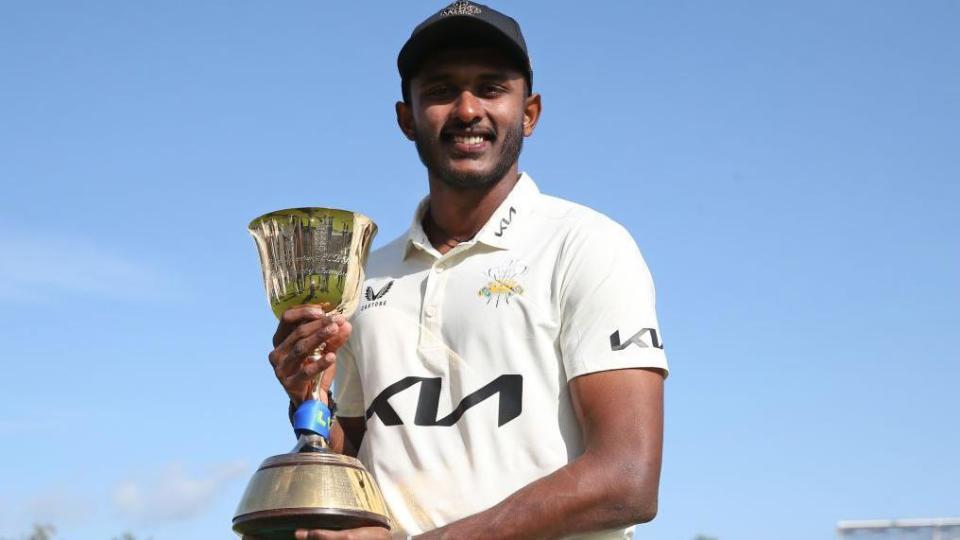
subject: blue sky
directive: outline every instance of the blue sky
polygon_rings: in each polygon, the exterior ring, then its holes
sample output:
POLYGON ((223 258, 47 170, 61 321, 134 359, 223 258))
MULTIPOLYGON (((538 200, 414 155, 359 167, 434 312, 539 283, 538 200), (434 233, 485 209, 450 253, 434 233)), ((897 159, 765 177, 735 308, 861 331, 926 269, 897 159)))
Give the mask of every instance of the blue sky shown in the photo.
MULTIPOLYGON (((830 538, 840 519, 946 516, 960 514, 960 469, 957 465, 960 359, 954 339, 960 318, 960 150, 960 5, 952 1, 661 1, 595 4, 527 1, 495 4, 523 24, 545 113, 520 162, 544 191, 589 205, 623 223, 636 238, 653 272, 672 375, 668 381, 665 453, 659 517, 637 531, 640 539, 687 540, 700 533, 738 540, 830 538)), ((254 247, 244 228, 249 219, 269 210, 306 204, 364 211, 381 226, 377 246, 403 233, 427 182, 414 150, 394 126, 393 105, 400 95, 394 57, 412 28, 441 2, 237 2, 6 2, 0 9, 0 231, 0 537, 21 535, 33 521, 55 522, 68 540, 107 539, 127 529, 159 540, 228 538, 229 520, 244 483, 261 459, 290 448, 285 397, 265 362, 275 321, 264 299, 254 247)))

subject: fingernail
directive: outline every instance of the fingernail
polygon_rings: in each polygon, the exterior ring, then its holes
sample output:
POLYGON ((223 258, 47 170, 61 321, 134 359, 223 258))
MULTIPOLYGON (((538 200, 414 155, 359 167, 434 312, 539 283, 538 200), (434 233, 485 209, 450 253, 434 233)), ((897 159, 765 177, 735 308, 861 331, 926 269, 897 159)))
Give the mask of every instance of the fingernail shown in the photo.
POLYGON ((325 328, 326 333, 332 334, 337 332, 339 328, 337 324, 331 324, 326 327, 325 328))

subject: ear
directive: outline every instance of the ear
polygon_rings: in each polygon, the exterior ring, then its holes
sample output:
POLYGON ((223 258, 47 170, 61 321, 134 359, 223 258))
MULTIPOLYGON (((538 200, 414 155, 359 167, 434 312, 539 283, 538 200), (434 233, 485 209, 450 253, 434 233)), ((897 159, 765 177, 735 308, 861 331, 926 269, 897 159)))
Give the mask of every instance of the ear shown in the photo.
POLYGON ((532 135, 539 119, 542 109, 541 98, 540 94, 536 93, 526 98, 524 107, 523 130, 524 137, 528 137, 532 135))
POLYGON ((402 101, 398 101, 395 105, 397 121, 399 127, 407 139, 411 141, 415 141, 415 133, 412 110, 409 105, 402 101))

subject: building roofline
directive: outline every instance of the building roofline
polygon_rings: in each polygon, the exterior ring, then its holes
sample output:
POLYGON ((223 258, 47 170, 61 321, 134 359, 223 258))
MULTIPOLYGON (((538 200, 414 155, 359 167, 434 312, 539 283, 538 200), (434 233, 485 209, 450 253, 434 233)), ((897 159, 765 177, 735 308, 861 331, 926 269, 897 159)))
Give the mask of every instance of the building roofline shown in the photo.
POLYGON ((960 526, 960 518, 912 518, 910 519, 874 520, 846 520, 838 522, 837 527, 837 531, 847 531, 859 529, 909 528, 920 528, 950 526, 960 526))

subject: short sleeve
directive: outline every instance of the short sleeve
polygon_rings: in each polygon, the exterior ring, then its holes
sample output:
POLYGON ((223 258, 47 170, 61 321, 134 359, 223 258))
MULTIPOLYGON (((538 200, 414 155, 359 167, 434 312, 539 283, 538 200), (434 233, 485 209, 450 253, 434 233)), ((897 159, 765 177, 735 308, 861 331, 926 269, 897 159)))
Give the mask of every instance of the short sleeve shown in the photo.
POLYGON ((668 368, 655 307, 655 293, 652 278, 645 262, 633 238, 623 227, 597 213, 592 219, 586 218, 567 238, 558 264, 561 318, 560 348, 567 379, 594 372, 631 368, 658 368, 667 373, 668 368))
POLYGON ((347 341, 337 352, 334 396, 337 406, 337 416, 346 417, 361 417, 365 415, 363 394, 356 359, 347 341))

